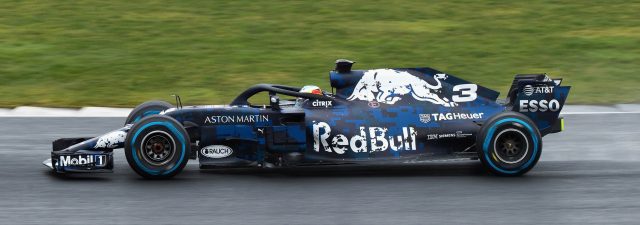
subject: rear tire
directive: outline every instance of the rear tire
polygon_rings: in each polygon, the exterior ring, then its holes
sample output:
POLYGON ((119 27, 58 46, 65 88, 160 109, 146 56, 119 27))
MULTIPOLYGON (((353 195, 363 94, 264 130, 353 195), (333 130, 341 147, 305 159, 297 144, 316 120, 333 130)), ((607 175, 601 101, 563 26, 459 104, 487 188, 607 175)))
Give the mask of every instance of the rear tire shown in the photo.
POLYGON ((482 127, 476 141, 478 156, 485 168, 492 173, 501 176, 518 176, 526 173, 534 167, 541 156, 542 144, 542 137, 537 127, 533 121, 522 114, 515 112, 504 112, 489 119, 482 127))
POLYGON ((137 122, 143 118, 151 115, 155 115, 165 110, 174 107, 170 103, 163 101, 148 101, 141 104, 134 108, 128 116, 126 120, 125 125, 132 124, 137 122))
POLYGON ((144 118, 139 121, 130 129, 125 142, 125 155, 129 165, 136 173, 145 178, 152 179, 158 179, 169 178, 174 176, 181 172, 186 165, 190 154, 190 141, 188 133, 180 123, 174 119, 170 117, 162 115, 153 115, 144 118))

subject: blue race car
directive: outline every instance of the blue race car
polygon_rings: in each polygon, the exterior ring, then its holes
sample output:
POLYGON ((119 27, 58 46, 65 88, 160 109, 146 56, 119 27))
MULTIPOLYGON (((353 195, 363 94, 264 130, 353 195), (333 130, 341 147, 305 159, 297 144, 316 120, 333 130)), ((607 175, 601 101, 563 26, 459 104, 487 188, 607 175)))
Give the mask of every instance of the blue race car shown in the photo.
POLYGON ((544 74, 516 75, 506 98, 498 100, 498 92, 431 68, 411 68, 352 70, 353 61, 337 60, 335 70, 330 72, 331 94, 315 86, 295 87, 267 84, 258 84, 246 90, 228 105, 204 106, 182 106, 180 99, 176 96, 176 106, 160 101, 150 101, 137 106, 129 115, 123 128, 92 138, 65 138, 54 141, 51 157, 43 163, 57 173, 98 172, 111 172, 113 168, 113 150, 123 148, 129 165, 136 173, 146 178, 169 178, 181 172, 189 159, 199 159, 200 169, 239 167, 292 167, 306 165, 401 162, 413 160, 479 159, 487 170, 497 175, 514 176, 523 174, 532 169, 541 155, 543 136, 563 130, 563 119, 558 117, 571 87, 560 86, 562 79, 552 79, 544 74), (260 93, 268 93, 269 104, 256 105, 249 102, 250 97, 260 93))

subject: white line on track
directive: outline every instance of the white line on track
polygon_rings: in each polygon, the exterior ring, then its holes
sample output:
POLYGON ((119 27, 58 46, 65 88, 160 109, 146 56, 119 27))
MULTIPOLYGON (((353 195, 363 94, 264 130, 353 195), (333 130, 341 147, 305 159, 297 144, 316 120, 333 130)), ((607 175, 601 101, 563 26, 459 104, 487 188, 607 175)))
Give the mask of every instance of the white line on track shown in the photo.
MULTIPOLYGON (((89 107, 77 109, 51 108, 24 106, 23 106, 12 109, 6 109, 0 108, 0 117, 76 117, 80 118, 85 117, 126 117, 132 109, 128 108, 89 107)), ((640 105, 625 105, 625 107, 614 107, 592 106, 575 106, 574 111, 570 110, 561 113, 561 115, 594 115, 617 114, 639 114, 640 105), (577 111, 583 109, 587 111, 577 111)))
POLYGON ((608 114, 640 114, 640 112, 561 112, 561 115, 591 115, 608 114))

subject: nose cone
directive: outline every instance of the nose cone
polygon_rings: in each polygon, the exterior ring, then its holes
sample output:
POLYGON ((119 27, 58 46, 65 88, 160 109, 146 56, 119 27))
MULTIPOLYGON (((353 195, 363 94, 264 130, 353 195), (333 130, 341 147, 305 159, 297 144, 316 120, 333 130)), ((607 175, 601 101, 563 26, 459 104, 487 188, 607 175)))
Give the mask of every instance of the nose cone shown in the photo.
POLYGON ((50 159, 45 159, 47 160, 43 161, 43 165, 44 165, 49 168, 53 170, 54 169, 53 167, 51 158, 48 158, 50 159))

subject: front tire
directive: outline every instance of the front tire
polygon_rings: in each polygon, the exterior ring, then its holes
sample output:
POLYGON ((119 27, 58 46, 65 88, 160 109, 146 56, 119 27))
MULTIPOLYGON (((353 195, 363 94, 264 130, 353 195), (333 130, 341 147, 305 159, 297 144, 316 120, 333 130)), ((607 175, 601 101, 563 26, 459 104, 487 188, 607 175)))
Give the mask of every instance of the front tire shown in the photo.
POLYGON ((478 151, 478 156, 485 168, 492 173, 501 176, 518 176, 526 173, 534 167, 541 156, 542 144, 542 137, 537 127, 533 121, 527 117, 517 112, 504 112, 491 118, 485 123, 480 131, 476 144, 478 151))
POLYGON ((139 121, 145 117, 158 114, 163 111, 174 107, 170 103, 163 101, 147 101, 135 107, 130 113, 125 121, 125 125, 135 123, 139 121))
POLYGON ((154 179, 170 178, 181 172, 186 165, 190 154, 190 142, 188 133, 180 123, 174 119, 170 117, 162 115, 153 115, 144 118, 139 121, 130 129, 125 141, 125 155, 129 165, 136 173, 145 178, 154 179))

